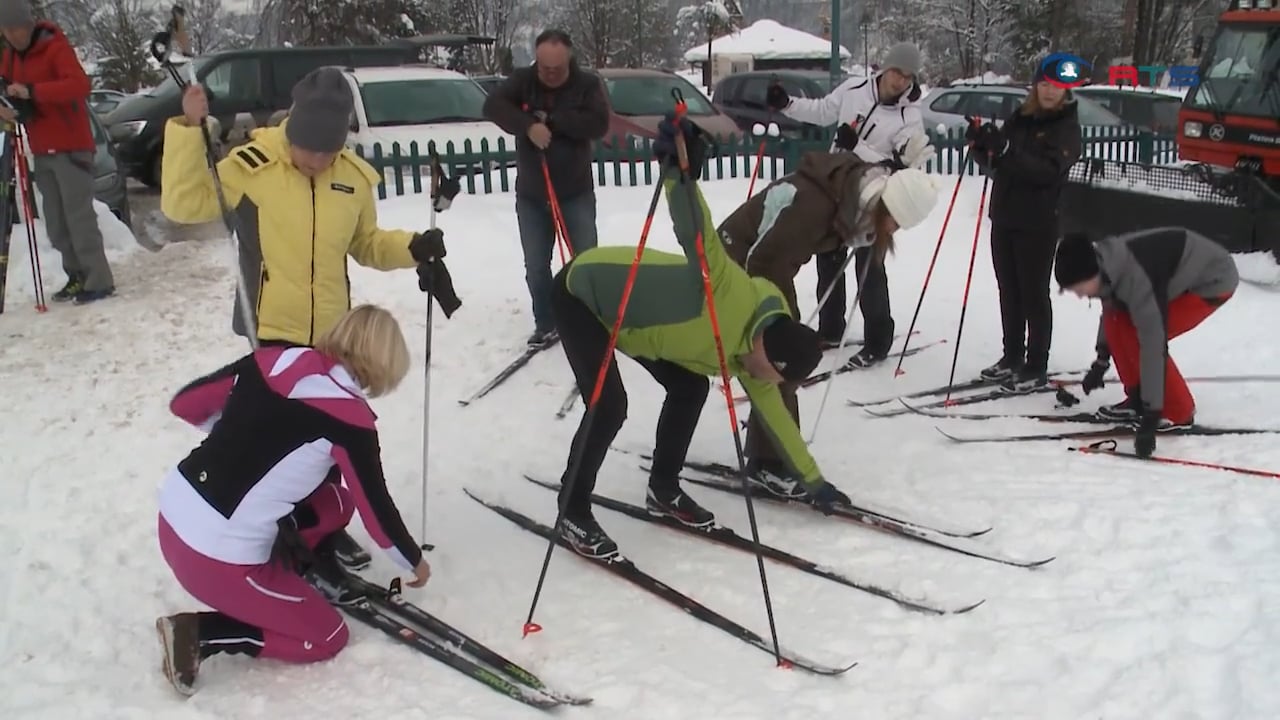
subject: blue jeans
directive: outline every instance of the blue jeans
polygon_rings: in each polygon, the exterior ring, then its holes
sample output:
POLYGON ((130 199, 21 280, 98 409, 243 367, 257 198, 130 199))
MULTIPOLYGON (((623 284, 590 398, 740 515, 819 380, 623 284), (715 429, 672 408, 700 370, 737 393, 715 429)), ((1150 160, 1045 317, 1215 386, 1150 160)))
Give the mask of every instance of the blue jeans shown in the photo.
MULTIPOLYGON (((543 201, 516 196, 516 212, 524 259, 527 284, 531 298, 536 332, 548 332, 554 329, 551 301, 553 282, 551 264, 555 248, 555 226, 549 204, 543 201)), ((596 203, 594 192, 587 192, 576 197, 560 200, 560 207, 574 256, 597 246, 596 203)))

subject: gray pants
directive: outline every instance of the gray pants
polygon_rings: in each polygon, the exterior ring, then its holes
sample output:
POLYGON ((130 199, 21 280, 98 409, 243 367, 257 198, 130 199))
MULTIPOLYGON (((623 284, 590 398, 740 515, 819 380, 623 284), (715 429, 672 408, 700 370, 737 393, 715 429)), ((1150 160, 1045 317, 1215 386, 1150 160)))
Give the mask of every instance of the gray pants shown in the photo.
POLYGON ((114 280, 104 251, 103 240, 93 205, 93 153, 85 151, 39 155, 34 159, 33 178, 43 198, 42 211, 51 244, 61 255, 63 269, 70 279, 79 279, 86 291, 101 291, 114 287, 114 280))

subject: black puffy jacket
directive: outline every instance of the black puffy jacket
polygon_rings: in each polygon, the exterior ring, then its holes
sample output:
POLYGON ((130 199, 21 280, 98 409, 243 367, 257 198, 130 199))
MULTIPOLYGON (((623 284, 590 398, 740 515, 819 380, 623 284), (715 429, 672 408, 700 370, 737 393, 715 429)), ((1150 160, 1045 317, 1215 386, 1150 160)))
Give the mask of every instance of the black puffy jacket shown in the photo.
POLYGON ((993 180, 988 215, 994 225, 1003 228, 1044 233, 1056 239, 1059 232, 1059 200, 1068 171, 1081 156, 1082 142, 1075 98, 1069 96, 1063 105, 1054 110, 1029 113, 1020 107, 1001 127, 1001 137, 1008 142, 1008 148, 1003 155, 990 160, 983 152, 976 153, 975 160, 987 169, 993 180))

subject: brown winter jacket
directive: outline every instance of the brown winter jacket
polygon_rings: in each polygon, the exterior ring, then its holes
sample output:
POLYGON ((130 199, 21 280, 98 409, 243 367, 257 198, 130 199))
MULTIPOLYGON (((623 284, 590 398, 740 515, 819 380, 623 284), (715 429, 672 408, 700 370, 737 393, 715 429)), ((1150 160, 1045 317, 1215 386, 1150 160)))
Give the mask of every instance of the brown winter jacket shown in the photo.
POLYGON ((719 233, 729 256, 748 271, 749 276, 767 278, 783 291, 795 317, 797 310, 794 276, 814 255, 834 250, 842 244, 860 243, 871 228, 862 221, 860 190, 865 173, 875 167, 851 153, 810 152, 804 155, 797 171, 778 179, 738 208, 719 226, 719 233))

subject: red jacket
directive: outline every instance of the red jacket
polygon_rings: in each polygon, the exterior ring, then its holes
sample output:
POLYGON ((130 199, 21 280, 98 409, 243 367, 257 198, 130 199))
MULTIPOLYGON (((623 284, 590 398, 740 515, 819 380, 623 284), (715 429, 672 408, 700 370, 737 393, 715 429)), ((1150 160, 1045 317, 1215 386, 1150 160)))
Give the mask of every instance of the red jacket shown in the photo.
POLYGON ((90 124, 87 101, 91 88, 91 84, 66 36, 55 24, 41 20, 34 27, 30 46, 20 53, 6 46, 0 59, 0 74, 6 84, 22 84, 28 86, 34 107, 34 116, 22 120, 32 151, 35 155, 77 151, 94 151, 95 145, 90 124))

